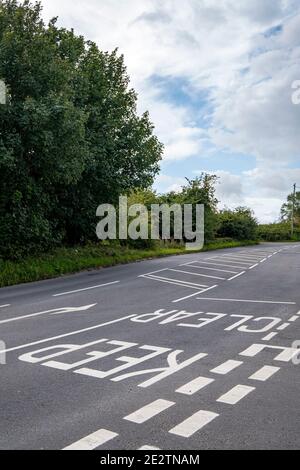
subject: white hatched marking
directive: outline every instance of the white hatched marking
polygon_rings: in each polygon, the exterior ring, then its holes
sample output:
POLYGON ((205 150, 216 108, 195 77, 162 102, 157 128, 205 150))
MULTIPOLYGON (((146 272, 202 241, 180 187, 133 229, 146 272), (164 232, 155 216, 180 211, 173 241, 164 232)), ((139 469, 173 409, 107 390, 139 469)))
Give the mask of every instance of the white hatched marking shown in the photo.
POLYGON ((177 303, 190 298, 196 296, 211 290, 219 286, 217 285, 215 285, 211 287, 202 291, 198 292, 195 293, 184 297, 173 301, 172 303, 177 303))
POLYGON ((189 438, 198 431, 218 417, 219 415, 215 413, 207 411, 201 410, 187 419, 170 430, 169 433, 177 435, 182 437, 189 438))
POLYGON ((113 281, 115 282, 111 282, 94 286, 89 287, 71 291, 57 294, 53 295, 53 297, 58 297, 71 294, 95 289, 108 286, 114 285, 120 283, 120 281, 113 281))
POLYGON ((118 434, 105 429, 100 429, 94 433, 87 436, 74 443, 63 449, 64 450, 92 450, 102 445, 116 437, 118 434))
POLYGON ((290 324, 288 323, 284 323, 278 327, 277 330, 282 331, 286 329, 286 328, 290 326, 290 324))
POLYGON ((220 397, 217 401, 223 403, 233 405, 237 404, 239 402, 250 393, 255 390, 255 387, 251 387, 243 385, 237 385, 228 392, 220 397))
POLYGON ((271 332, 271 333, 264 337, 263 340, 264 341, 269 341, 274 338, 274 337, 278 335, 278 333, 276 332, 271 332))
POLYGON ((228 281, 231 281, 245 274, 245 271, 242 272, 228 279, 228 281))
POLYGON ((200 376, 186 384, 175 391, 179 393, 186 395, 192 395, 196 393, 200 390, 204 388, 213 382, 214 382, 214 379, 209 378, 200 376))
POLYGON ((169 408, 176 403, 169 401, 161 399, 158 399, 133 413, 123 418, 126 420, 137 424, 141 424, 145 422, 169 408))
MULTIPOLYGON (((232 274, 237 274, 237 272, 235 271, 226 270, 214 268, 210 268, 205 266, 196 266, 192 263, 190 264, 188 264, 189 267, 196 269, 208 270, 213 271, 222 272, 232 274)), ((186 266, 188 265, 186 264, 184 265, 179 265, 182 266, 186 266)))
POLYGON ((242 361, 230 360, 229 360, 219 366, 211 370, 212 373, 220 374, 221 375, 225 375, 238 367, 244 363, 242 361))
POLYGON ((265 366, 263 367, 251 376, 250 375, 249 379, 259 381, 265 381, 272 377, 275 373, 276 373, 281 369, 278 367, 269 366, 265 366))
POLYGON ((294 322, 298 320, 300 318, 296 315, 292 316, 288 321, 290 322, 294 322))
MULTIPOLYGON (((194 273, 180 270, 173 269, 169 269, 170 271, 175 272, 191 275, 196 276, 205 277, 220 280, 224 280, 226 279, 222 277, 218 277, 202 274, 198 273, 194 273)), ((207 287, 209 286, 205 286, 203 287, 207 287)), ((187 282, 189 281, 184 281, 187 282)))

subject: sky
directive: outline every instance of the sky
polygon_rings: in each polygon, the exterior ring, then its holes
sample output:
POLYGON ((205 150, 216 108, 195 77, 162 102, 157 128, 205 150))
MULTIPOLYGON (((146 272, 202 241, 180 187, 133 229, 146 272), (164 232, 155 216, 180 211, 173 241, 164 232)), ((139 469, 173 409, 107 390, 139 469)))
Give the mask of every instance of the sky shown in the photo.
POLYGON ((149 110, 156 134, 166 146, 160 172, 153 187, 159 192, 178 190, 186 182, 184 177, 193 178, 205 171, 218 176, 217 194, 221 207, 233 208, 241 205, 251 207, 260 222, 267 223, 278 220, 281 206, 295 183, 300 184, 300 106, 292 103, 292 83, 300 78, 300 0, 138 0, 42 0, 45 20, 58 15, 60 25, 70 28, 96 42, 102 50, 111 51, 117 47, 124 56, 131 82, 139 96, 139 113, 149 110))

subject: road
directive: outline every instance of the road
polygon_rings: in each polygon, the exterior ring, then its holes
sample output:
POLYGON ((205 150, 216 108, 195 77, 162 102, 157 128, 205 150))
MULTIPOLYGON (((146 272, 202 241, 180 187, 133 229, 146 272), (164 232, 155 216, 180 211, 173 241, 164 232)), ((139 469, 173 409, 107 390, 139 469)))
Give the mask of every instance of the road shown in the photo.
POLYGON ((1 364, 0 449, 120 449, 124 450, 149 449, 173 450, 232 449, 295 449, 300 447, 300 380, 299 351, 294 342, 300 339, 300 244, 265 244, 258 246, 171 257, 83 273, 47 281, 0 289, 0 338, 4 343, 1 364))

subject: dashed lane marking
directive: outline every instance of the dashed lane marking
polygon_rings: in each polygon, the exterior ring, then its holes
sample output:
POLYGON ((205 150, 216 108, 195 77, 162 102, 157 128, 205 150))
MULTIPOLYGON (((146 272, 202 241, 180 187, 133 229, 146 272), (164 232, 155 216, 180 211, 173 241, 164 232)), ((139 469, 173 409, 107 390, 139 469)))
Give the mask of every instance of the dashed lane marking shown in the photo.
POLYGON ((138 450, 148 451, 149 449, 149 451, 160 450, 160 448, 152 446, 145 445, 145 446, 140 447, 138 450))
POLYGON ((173 402, 161 399, 159 399, 147 405, 133 413, 123 418, 126 420, 137 424, 141 424, 145 422, 164 411, 174 405, 176 404, 173 402))
POLYGON ((237 385, 225 394, 220 397, 217 401, 217 402, 226 403, 224 404, 234 405, 238 403, 245 397, 253 391, 255 390, 255 387, 253 387, 242 385, 237 385))
POLYGON ((274 337, 278 335, 278 332, 271 332, 271 333, 264 337, 263 340, 264 341, 269 341, 274 338, 274 337))
POLYGON ((118 436, 118 434, 105 429, 101 429, 89 435, 70 445, 62 450, 86 450, 86 451, 95 449, 118 436))
POLYGON ((269 366, 265 366, 263 367, 251 376, 248 378, 251 380, 260 381, 264 382, 270 378, 281 369, 278 367, 269 366))
POLYGON ((245 271, 242 272, 228 279, 228 281, 231 281, 245 274, 247 272, 245 271))
POLYGON ((181 394, 188 395, 193 395, 210 384, 215 381, 214 379, 200 376, 196 378, 188 383, 177 389, 176 392, 181 394))
POLYGON ((278 327, 277 326, 277 330, 282 331, 286 329, 286 328, 290 326, 290 324, 288 323, 284 323, 278 327))
POLYGON ((94 286, 92 286, 85 288, 74 290, 72 291, 55 294, 54 293, 53 297, 58 297, 66 295, 68 295, 81 292, 95 289, 99 288, 113 285, 118 284, 121 282, 119 281, 114 281, 112 282, 106 283, 94 286))
POLYGON ((243 364, 243 361, 229 360, 228 361, 211 370, 210 372, 221 375, 225 375, 232 371, 243 364))
POLYGON ((179 436, 183 437, 188 438, 195 434, 198 431, 204 427, 218 417, 219 415, 210 411, 200 410, 187 419, 170 430, 169 433, 179 436))
POLYGON ((298 315, 295 315, 291 317, 288 321, 290 322, 294 322, 298 320, 299 319, 298 315))
POLYGON ((5 308, 11 306, 11 304, 4 304, 6 305, 1 305, 0 308, 5 308))

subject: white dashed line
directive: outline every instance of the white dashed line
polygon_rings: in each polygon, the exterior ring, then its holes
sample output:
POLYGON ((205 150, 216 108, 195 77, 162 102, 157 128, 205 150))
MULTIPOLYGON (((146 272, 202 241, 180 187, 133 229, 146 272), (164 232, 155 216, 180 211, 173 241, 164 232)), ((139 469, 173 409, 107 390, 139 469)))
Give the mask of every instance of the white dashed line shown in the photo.
POLYGON ((228 281, 231 281, 245 274, 245 271, 242 272, 228 279, 228 281))
POLYGON ((256 264, 250 267, 249 270, 251 270, 260 265, 258 264, 260 263, 256 263, 256 264))
POLYGON ((276 373, 281 369, 278 367, 269 366, 265 366, 263 367, 251 376, 250 375, 249 379, 263 382, 267 380, 272 377, 275 373, 276 373))
POLYGON ((253 387, 242 385, 237 385, 228 392, 220 397, 217 401, 223 403, 233 405, 237 404, 239 402, 250 393, 255 390, 255 387, 253 387))
POLYGON ((244 363, 242 361, 230 360, 226 361, 226 362, 215 368, 210 371, 211 372, 216 374, 225 375, 232 371, 244 363))
POLYGON ((269 341, 274 338, 274 337, 278 335, 278 332, 271 332, 271 333, 264 337, 263 340, 264 341, 269 341))
POLYGON ((180 393, 186 395, 193 395, 213 382, 214 382, 214 379, 209 378, 200 376, 176 390, 177 393, 180 393))
POLYGON ((198 431, 218 417, 219 415, 215 413, 207 411, 201 410, 196 413, 169 431, 169 433, 177 435, 182 437, 189 438, 198 431))
POLYGON ((289 305, 294 305, 297 303, 293 302, 286 302, 266 301, 251 300, 241 299, 236 299, 216 298, 204 298, 204 297, 200 299, 202 300, 219 301, 238 302, 255 303, 270 304, 289 305))
POLYGON ((158 399, 133 413, 123 418, 126 420, 137 424, 141 424, 145 422, 164 411, 174 405, 176 403, 162 399, 158 399))
POLYGON ((288 323, 284 323, 278 327, 277 330, 282 331, 286 329, 286 328, 290 326, 290 324, 288 323))
POLYGON ((58 297, 71 294, 77 293, 89 290, 91 290, 99 288, 116 284, 120 283, 120 281, 113 281, 115 282, 111 282, 94 286, 89 287, 80 289, 67 292, 56 294, 52 296, 54 297, 58 297))
POLYGON ((288 321, 290 322, 294 322, 298 320, 300 318, 296 315, 292 316, 288 321))
POLYGON ((100 429, 94 433, 87 436, 65 448, 62 450, 86 450, 86 451, 95 449, 100 446, 118 436, 118 434, 105 429, 100 429))
POLYGON ((11 304, 4 304, 6 305, 1 305, 0 308, 5 308, 11 306, 11 304))
POLYGON ((149 449, 149 451, 160 450, 160 448, 146 445, 141 447, 138 450, 148 451, 149 449))

